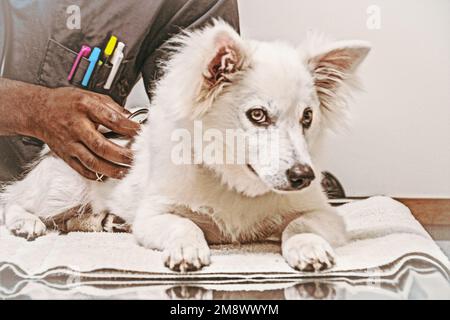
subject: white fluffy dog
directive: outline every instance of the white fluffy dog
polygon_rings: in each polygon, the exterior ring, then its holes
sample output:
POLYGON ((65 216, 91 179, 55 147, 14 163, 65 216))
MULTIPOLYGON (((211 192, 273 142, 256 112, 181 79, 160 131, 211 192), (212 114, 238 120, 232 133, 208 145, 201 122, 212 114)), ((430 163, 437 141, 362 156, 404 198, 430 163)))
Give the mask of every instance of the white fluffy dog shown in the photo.
POLYGON ((345 227, 341 218, 328 203, 320 185, 319 170, 312 164, 324 130, 342 119, 345 109, 345 98, 357 67, 369 52, 369 44, 360 41, 330 42, 318 37, 309 39, 306 44, 298 48, 282 43, 271 43, 243 40, 227 23, 216 21, 213 25, 178 36, 168 44, 175 51, 165 64, 165 75, 157 85, 149 120, 132 146, 135 153, 135 162, 129 174, 121 181, 108 180, 104 183, 89 182, 70 169, 62 160, 52 156, 45 157, 23 180, 7 186, 2 195, 6 225, 13 232, 30 237, 42 236, 48 230, 42 220, 77 208, 81 215, 88 207, 93 217, 104 217, 103 212, 112 213, 130 223, 136 239, 142 246, 163 251, 165 266, 178 271, 196 270, 211 263, 208 244, 257 241, 273 236, 281 236, 283 257, 294 269, 312 271, 331 267, 336 259, 332 247, 346 242, 345 227), (261 155, 268 144, 251 138, 265 132, 276 132, 276 145, 269 148, 272 162, 265 164, 258 160, 237 162, 234 148, 227 137, 234 129, 250 137, 245 153, 247 159, 249 149, 261 155), (195 135, 199 122, 204 132, 213 132, 200 143, 181 143, 181 138, 195 135), (202 157, 209 152, 214 161, 202 157), (221 161, 225 157, 234 161, 221 161))

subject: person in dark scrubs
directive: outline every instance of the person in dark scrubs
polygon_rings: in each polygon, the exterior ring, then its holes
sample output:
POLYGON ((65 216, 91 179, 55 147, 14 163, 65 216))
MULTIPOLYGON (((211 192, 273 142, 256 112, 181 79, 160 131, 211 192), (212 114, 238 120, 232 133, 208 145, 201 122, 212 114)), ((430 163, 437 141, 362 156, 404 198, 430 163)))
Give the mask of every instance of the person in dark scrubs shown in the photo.
POLYGON ((96 180, 98 174, 119 179, 127 172, 127 168, 118 164, 130 164, 133 157, 131 151, 113 144, 97 131, 98 126, 102 125, 117 133, 128 136, 136 135, 140 125, 128 119, 129 114, 123 107, 131 90, 142 75, 150 100, 154 83, 161 75, 156 62, 164 57, 163 44, 182 29, 202 27, 216 18, 224 19, 239 32, 239 22, 237 0, 129 0, 125 1, 107 0, 0 0, 0 183, 18 177, 41 150, 45 142, 53 152, 67 162, 70 166, 88 179, 96 180), (82 46, 102 47, 112 33, 126 45, 124 59, 110 90, 103 89, 111 68, 104 65, 95 69, 88 88, 81 87, 81 82, 90 61, 82 59, 73 81, 67 81, 69 72, 82 46), (80 7, 80 29, 74 29, 66 24, 71 15, 67 8, 74 5, 80 7))

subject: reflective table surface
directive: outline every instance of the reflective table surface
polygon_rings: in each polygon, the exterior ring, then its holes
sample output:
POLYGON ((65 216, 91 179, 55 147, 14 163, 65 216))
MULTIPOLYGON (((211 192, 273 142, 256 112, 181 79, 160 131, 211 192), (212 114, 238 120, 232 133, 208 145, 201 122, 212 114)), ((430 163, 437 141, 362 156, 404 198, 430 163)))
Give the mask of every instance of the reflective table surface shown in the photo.
MULTIPOLYGON (((25 279, 18 276, 11 267, 0 268, 0 299, 155 299, 280 299, 441 299, 450 300, 450 280, 448 271, 428 261, 416 258, 409 260, 397 271, 389 277, 373 276, 369 271, 365 277, 318 278, 312 274, 310 278, 273 280, 269 282, 263 279, 243 282, 242 280, 230 280, 222 284, 203 282, 175 281, 170 282, 154 280, 124 279, 99 279, 91 278, 87 279, 63 273, 36 280, 25 279)), ((450 226, 424 226, 447 257, 450 257, 450 226)))
MULTIPOLYGON (((313 275, 309 278, 296 281, 291 279, 267 282, 263 280, 249 282, 235 281, 231 280, 227 283, 215 284, 204 282, 175 281, 170 283, 158 281, 138 280, 111 279, 107 281, 98 279, 84 279, 71 275, 61 274, 37 280, 30 280, 21 278, 16 275, 12 268, 4 268, 0 275, 0 299, 450 299, 450 284, 447 272, 428 262, 416 259, 408 261, 394 275, 387 277, 372 277, 368 272, 367 277, 345 278, 317 278, 313 275)), ((450 241, 437 241, 448 257, 450 246, 450 241)))

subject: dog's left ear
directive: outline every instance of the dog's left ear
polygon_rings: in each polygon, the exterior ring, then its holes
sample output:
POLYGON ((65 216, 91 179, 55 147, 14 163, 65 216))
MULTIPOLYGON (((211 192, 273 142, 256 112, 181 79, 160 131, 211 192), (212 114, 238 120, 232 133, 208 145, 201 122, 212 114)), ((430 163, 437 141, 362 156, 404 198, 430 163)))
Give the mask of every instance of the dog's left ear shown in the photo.
POLYGON ((320 50, 309 57, 307 62, 313 76, 314 82, 320 102, 322 107, 329 111, 333 111, 333 104, 340 102, 344 98, 338 93, 342 86, 353 84, 355 71, 368 54, 370 50, 370 44, 363 41, 343 41, 333 43, 320 50))

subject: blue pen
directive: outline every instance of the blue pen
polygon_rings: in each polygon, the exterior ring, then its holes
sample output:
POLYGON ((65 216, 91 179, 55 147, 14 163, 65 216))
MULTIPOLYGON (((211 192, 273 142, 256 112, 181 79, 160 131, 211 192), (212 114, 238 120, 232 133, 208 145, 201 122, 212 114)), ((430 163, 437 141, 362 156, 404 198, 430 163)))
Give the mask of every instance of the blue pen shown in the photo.
POLYGON ((82 84, 83 87, 87 87, 88 85, 93 72, 94 72, 95 67, 100 57, 101 53, 101 49, 97 47, 95 47, 92 52, 88 59, 90 63, 88 68, 83 79, 82 84))

